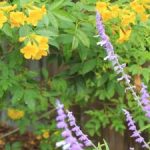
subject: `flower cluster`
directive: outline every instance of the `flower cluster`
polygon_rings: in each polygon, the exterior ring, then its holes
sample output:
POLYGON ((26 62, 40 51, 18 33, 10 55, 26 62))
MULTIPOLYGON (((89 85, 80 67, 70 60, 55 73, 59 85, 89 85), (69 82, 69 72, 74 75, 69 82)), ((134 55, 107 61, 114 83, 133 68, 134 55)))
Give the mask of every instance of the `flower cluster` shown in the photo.
POLYGON ((130 114, 127 110, 123 109, 125 116, 126 114, 126 119, 128 126, 129 130, 133 132, 132 133, 131 137, 135 138, 135 141, 138 143, 142 144, 142 147, 150 148, 148 144, 146 143, 144 139, 141 135, 141 134, 137 129, 135 125, 135 121, 133 120, 131 115, 130 114))
POLYGON ((56 103, 57 107, 57 115, 56 119, 57 123, 57 128, 63 130, 61 134, 64 139, 64 140, 61 141, 56 143, 56 147, 62 147, 63 150, 83 150, 83 147, 91 146, 92 144, 92 143, 87 137, 80 129, 76 124, 75 118, 74 117, 71 112, 67 111, 67 115, 64 109, 63 103, 62 105, 58 99, 56 103), (73 133, 75 133, 75 136, 73 136, 73 133))
POLYGON ((134 89, 135 87, 131 85, 130 81, 130 77, 129 75, 125 73, 124 69, 126 66, 126 64, 120 64, 118 59, 118 55, 116 54, 115 53, 112 45, 110 41, 109 42, 109 37, 106 35, 104 27, 102 22, 102 18, 100 14, 97 11, 96 16, 96 24, 99 36, 100 36, 101 40, 98 44, 99 45, 103 46, 106 51, 107 55, 104 59, 104 60, 108 60, 107 59, 112 62, 113 67, 115 72, 119 75, 121 76, 118 79, 118 81, 125 80, 126 86, 127 86, 126 90, 130 90, 131 91, 133 96, 136 101, 138 101, 138 104, 141 105, 140 100, 139 102, 139 98, 136 93, 134 89))
POLYGON ((147 117, 150 118, 150 96, 148 92, 147 91, 147 86, 143 84, 145 83, 142 83, 142 88, 140 92, 141 92, 141 102, 144 113, 145 112, 147 117))
POLYGON ((18 120, 24 117, 24 111, 16 109, 10 108, 7 110, 7 114, 10 119, 14 120, 18 120))
POLYGON ((38 60, 42 58, 42 56, 47 56, 48 54, 48 47, 49 49, 48 42, 48 38, 46 37, 34 34, 32 34, 27 37, 22 37, 18 40, 21 42, 28 43, 20 50, 21 54, 22 52, 24 56, 27 60, 28 59, 38 60))
POLYGON ((138 1, 140 0, 135 0, 131 2, 125 6, 127 7, 121 8, 119 5, 115 4, 116 5, 106 2, 97 2, 96 7, 97 11, 101 14, 102 18, 105 21, 103 22, 114 20, 112 19, 116 19, 118 20, 117 24, 118 28, 115 27, 114 32, 114 33, 118 33, 119 31, 119 37, 117 41, 118 43, 122 43, 128 40, 131 34, 132 29, 132 25, 135 25, 137 22, 137 18, 141 17, 140 18, 140 19, 142 22, 146 22, 148 20, 149 16, 146 11, 150 8, 149 1, 147 0, 138 1))
POLYGON ((17 11, 17 9, 16 11, 17 7, 16 3, 15 5, 10 5, 6 2, 0 2, 0 28, 2 28, 5 22, 6 24, 6 22, 10 23, 10 24, 12 28, 17 27, 19 27, 25 24, 26 22, 26 24, 30 24, 34 26, 38 25, 37 24, 43 17, 46 13, 46 9, 45 6, 43 6, 40 8, 32 5, 24 8, 25 11, 24 12, 22 11, 17 11))
POLYGON ((0 2, 0 29, 3 27, 4 23, 8 22, 10 17, 10 12, 11 14, 13 10, 14 11, 17 7, 17 5, 13 5, 11 6, 9 5, 5 2, 0 2))
MULTIPOLYGON (((5 2, 0 2, 0 28, 2 28, 6 22, 10 24, 11 28, 15 28, 16 27, 18 28, 26 24, 34 26, 37 26, 38 23, 43 17, 46 13, 46 9, 44 5, 40 8, 35 6, 35 5, 29 3, 28 5, 23 6, 22 12, 17 10, 17 5, 10 5, 9 3, 5 2)), ((28 35, 25 37, 20 37, 19 41, 25 43, 25 45, 20 51, 24 56, 27 59, 39 60, 40 59, 44 56, 47 56, 48 54, 48 38, 43 36, 32 34, 33 35, 28 35)))

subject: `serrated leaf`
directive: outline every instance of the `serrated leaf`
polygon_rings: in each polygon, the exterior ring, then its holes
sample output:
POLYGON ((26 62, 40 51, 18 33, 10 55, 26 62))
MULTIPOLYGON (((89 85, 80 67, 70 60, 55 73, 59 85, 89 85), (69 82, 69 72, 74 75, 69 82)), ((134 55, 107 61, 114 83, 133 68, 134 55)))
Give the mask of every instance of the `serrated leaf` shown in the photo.
POLYGON ((64 21, 69 22, 73 22, 72 18, 70 17, 69 13, 66 12, 62 10, 58 10, 52 13, 58 18, 64 21))
POLYGON ((57 31, 53 30, 49 29, 51 28, 44 29, 46 28, 38 28, 40 29, 36 30, 36 33, 44 36, 51 37, 57 37, 58 35, 57 31))
POLYGON ((32 32, 32 28, 30 26, 26 25, 22 26, 19 28, 19 35, 20 37, 25 36, 26 36, 30 33, 32 32))
POLYGON ((13 32, 11 31, 13 31, 9 25, 7 24, 5 24, 2 29, 2 30, 7 36, 12 37, 13 37, 13 32))
POLYGON ((96 67, 97 60, 96 59, 92 59, 90 60, 89 60, 83 63, 81 70, 79 73, 81 74, 85 74, 89 72, 94 69, 95 65, 96 67))
POLYGON ((55 16, 50 12, 48 12, 48 14, 50 22, 52 25, 53 26, 57 29, 58 29, 58 22, 55 16))
POLYGON ((78 52, 82 61, 86 60, 88 52, 87 53, 87 49, 80 47, 82 48, 78 49, 78 52))
POLYGON ((75 35, 73 38, 72 45, 72 50, 76 49, 78 46, 78 39, 75 35))
POLYGON ((62 5, 64 2, 64 0, 57 0, 55 1, 51 4, 49 8, 51 11, 57 9, 61 8, 63 5, 62 5))
POLYGON ((35 110, 36 102, 36 98, 38 97, 37 92, 33 89, 27 89, 26 91, 25 89, 24 96, 24 101, 26 105, 27 105, 30 110, 34 111, 35 110))
POLYGON ((82 30, 78 29, 76 34, 78 38, 82 43, 84 46, 89 47, 90 45, 90 41, 88 37, 82 30))
POLYGON ((19 101, 23 98, 24 91, 23 90, 19 88, 20 89, 15 89, 14 94, 13 92, 12 103, 14 104, 19 101))

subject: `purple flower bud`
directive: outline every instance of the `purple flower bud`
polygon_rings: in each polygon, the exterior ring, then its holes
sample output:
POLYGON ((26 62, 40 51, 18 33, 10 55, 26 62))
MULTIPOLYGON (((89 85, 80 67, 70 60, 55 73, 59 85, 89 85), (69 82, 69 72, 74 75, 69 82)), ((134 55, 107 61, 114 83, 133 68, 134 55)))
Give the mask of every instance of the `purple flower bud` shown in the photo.
POLYGON ((57 123, 57 128, 61 129, 62 127, 62 129, 67 127, 67 124, 63 121, 57 123))
POLYGON ((65 119, 66 117, 66 115, 65 114, 61 114, 61 115, 56 117, 56 121, 61 121, 65 119))
POLYGON ((65 129, 62 133, 62 137, 67 137, 71 136, 71 133, 69 129, 65 129))

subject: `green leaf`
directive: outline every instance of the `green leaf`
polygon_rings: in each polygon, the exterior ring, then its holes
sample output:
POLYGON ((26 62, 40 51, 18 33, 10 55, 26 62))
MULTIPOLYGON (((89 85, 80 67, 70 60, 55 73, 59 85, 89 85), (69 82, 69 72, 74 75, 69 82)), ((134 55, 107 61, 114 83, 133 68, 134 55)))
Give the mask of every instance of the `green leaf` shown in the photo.
POLYGON ((57 30, 58 28, 58 22, 55 16, 50 12, 48 12, 49 20, 53 27, 54 26, 57 30))
POLYGON ((72 48, 71 50, 70 45, 66 45, 66 47, 65 45, 63 51, 65 59, 68 60, 69 60, 69 59, 72 55, 72 48))
POLYGON ((56 78, 55 80, 54 78, 51 84, 52 89, 60 92, 65 92, 67 89, 67 82, 63 79, 59 78, 56 78))
POLYGON ((58 18, 64 21, 69 22, 73 22, 73 21, 70 15, 68 15, 70 14, 62 10, 58 10, 52 13, 58 18))
POLYGON ((71 75, 77 72, 81 69, 81 64, 80 63, 76 63, 76 64, 71 65, 69 74, 71 75))
POLYGON ((63 4, 65 0, 55 0, 49 7, 49 8, 51 11, 57 9, 61 8, 63 5, 61 4, 63 4))
POLYGON ((109 149, 107 142, 104 140, 103 139, 105 146, 106 150, 110 150, 109 149))
POLYGON ((72 42, 72 50, 76 49, 78 46, 78 38, 75 36, 74 35, 72 42))
POLYGON ((49 74, 47 69, 43 68, 42 69, 42 74, 46 80, 47 79, 48 79, 49 74))
POLYGON ((32 89, 27 89, 26 91, 25 89, 24 96, 24 101, 26 105, 27 105, 30 110, 34 111, 35 109, 36 104, 36 100, 38 96, 38 92, 37 94, 36 90, 32 89))
POLYGON ((140 130, 138 131, 143 132, 145 130, 150 128, 150 124, 146 125, 144 127, 140 128, 140 130))
POLYGON ((85 74, 89 72, 94 69, 97 63, 97 60, 96 59, 92 59, 90 60, 89 60, 83 63, 81 70, 81 71, 78 72, 81 74, 85 74))
POLYGON ((36 33, 44 36, 51 37, 57 37, 58 35, 57 31, 55 29, 51 30, 50 28, 40 28, 36 30, 36 33))
POLYGON ((20 37, 29 35, 32 31, 32 28, 30 26, 26 25, 22 26, 19 28, 19 35, 20 37))
MULTIPOLYGON (((101 145, 102 144, 98 143, 98 150, 102 150, 101 145)), ((95 150, 96 150, 96 149, 95 148, 95 150)))
POLYGON ((85 61, 87 57, 88 53, 88 50, 86 48, 80 47, 82 48, 78 49, 78 52, 82 61, 85 61))
POLYGON ((77 30, 76 36, 77 34, 77 36, 84 46, 89 47, 90 45, 90 41, 88 37, 82 30, 78 29, 77 30))
POLYGON ((2 29, 3 32, 8 36, 12 38, 13 36, 13 31, 9 24, 5 24, 2 29))
POLYGON ((16 88, 13 94, 12 101, 13 104, 17 103, 19 101, 23 98, 24 90, 20 88, 18 88, 20 89, 16 88))

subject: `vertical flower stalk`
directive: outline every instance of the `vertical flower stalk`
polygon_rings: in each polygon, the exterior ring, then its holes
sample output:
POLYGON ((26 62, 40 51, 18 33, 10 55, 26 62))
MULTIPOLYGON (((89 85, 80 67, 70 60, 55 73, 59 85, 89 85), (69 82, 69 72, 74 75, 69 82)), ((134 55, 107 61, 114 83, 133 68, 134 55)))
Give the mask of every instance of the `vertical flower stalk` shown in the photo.
POLYGON ((127 124, 129 129, 132 133, 131 137, 134 137, 136 142, 142 144, 142 148, 143 147, 150 149, 149 145, 146 143, 144 139, 141 135, 141 134, 137 129, 135 125, 135 121, 133 120, 131 115, 130 114, 127 110, 123 109, 123 111, 126 117, 127 124))
POLYGON ((68 111, 69 110, 65 111, 64 109, 64 105, 59 102, 61 101, 57 100, 56 102, 57 116, 56 118, 57 126, 58 129, 62 129, 62 133, 61 134, 64 139, 64 140, 61 141, 56 143, 56 147, 62 147, 63 150, 83 150, 83 146, 85 149, 86 147, 93 146, 95 150, 97 150, 97 147, 88 139, 87 135, 84 134, 81 130, 79 126, 77 126, 75 117, 73 116, 72 112, 68 111), (74 135, 76 136, 73 136, 74 135))
POLYGON ((83 145, 84 143, 84 146, 89 147, 87 146, 92 146, 93 145, 91 141, 88 139, 87 135, 86 135, 81 131, 80 127, 76 124, 76 120, 72 113, 73 112, 67 111, 67 113, 69 124, 71 128, 71 129, 74 133, 78 139, 83 145))
POLYGON ((58 129, 62 129, 63 130, 61 135, 63 135, 61 136, 65 139, 61 141, 56 143, 56 147, 62 147, 63 150, 83 150, 82 147, 82 146, 77 140, 75 137, 73 137, 72 133, 68 127, 68 124, 66 122, 67 115, 66 114, 64 111, 64 105, 59 102, 61 101, 57 100, 56 103, 57 115, 56 119, 57 123, 57 127, 58 129))
POLYGON ((103 47, 106 51, 107 55, 104 59, 104 60, 108 60, 112 62, 113 68, 115 72, 119 75, 121 76, 118 79, 118 81, 124 80, 126 84, 127 87, 126 88, 125 93, 128 90, 130 90, 134 98, 138 103, 140 106, 141 104, 141 103, 138 96, 137 95, 134 89, 136 87, 132 85, 131 85, 130 81, 131 77, 127 74, 125 73, 124 69, 126 66, 126 64, 120 64, 118 59, 118 55, 116 53, 115 55, 114 49, 110 41, 108 36, 106 35, 103 23, 102 24, 102 19, 101 15, 97 12, 96 13, 96 25, 98 32, 99 36, 101 39, 102 40, 97 43, 97 44, 103 47))
POLYGON ((141 94, 141 102, 143 110, 146 114, 147 117, 150 118, 150 96, 148 92, 147 91, 147 86, 143 84, 145 83, 142 83, 142 87, 140 92, 141 94))

